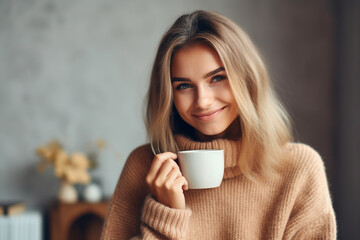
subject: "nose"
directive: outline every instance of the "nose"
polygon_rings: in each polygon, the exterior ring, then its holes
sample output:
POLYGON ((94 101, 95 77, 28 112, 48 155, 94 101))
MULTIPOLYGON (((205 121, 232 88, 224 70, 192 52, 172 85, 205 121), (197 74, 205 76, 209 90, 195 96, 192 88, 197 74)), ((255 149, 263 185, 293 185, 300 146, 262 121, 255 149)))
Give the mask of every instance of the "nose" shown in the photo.
POLYGON ((214 98, 214 94, 212 89, 206 84, 198 87, 197 86, 196 97, 196 107, 203 109, 205 109, 209 107, 213 102, 214 98))

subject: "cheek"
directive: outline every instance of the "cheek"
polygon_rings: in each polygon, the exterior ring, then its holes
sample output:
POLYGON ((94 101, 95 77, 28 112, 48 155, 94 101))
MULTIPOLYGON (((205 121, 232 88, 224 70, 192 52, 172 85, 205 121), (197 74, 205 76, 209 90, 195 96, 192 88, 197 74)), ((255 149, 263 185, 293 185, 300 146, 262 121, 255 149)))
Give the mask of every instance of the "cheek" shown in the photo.
POLYGON ((235 99, 231 91, 229 91, 231 90, 227 88, 223 88, 217 92, 218 99, 221 99, 221 101, 228 103, 234 104, 235 103, 235 99))
POLYGON ((176 94, 174 94, 174 103, 177 110, 180 115, 184 115, 188 111, 192 104, 192 102, 189 96, 180 95, 176 94))

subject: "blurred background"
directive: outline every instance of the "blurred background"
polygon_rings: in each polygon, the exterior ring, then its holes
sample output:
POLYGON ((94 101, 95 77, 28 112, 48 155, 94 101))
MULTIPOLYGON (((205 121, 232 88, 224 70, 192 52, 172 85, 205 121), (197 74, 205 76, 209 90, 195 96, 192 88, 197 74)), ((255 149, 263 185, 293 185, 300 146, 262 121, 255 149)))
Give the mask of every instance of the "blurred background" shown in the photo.
MULTIPOLYGON (((96 153, 97 167, 90 171, 93 180, 100 185, 105 199, 109 199, 113 192, 119 175, 129 153, 136 147, 147 142, 143 119, 144 99, 149 82, 150 71, 157 47, 162 35, 178 16, 200 9, 216 11, 228 17, 241 26, 250 36, 261 52, 278 91, 293 120, 295 132, 295 140, 308 144, 317 150, 323 158, 336 214, 340 239, 360 239, 360 162, 360 116, 359 112, 360 94, 360 1, 300 0, 293 1, 279 0, 264 1, 256 0, 228 0, 142 1, 88 0, 0 0, 0 202, 16 200, 24 202, 27 208, 40 211, 44 217, 44 228, 48 228, 48 212, 59 191, 60 182, 49 167, 42 173, 38 171, 39 156, 35 152, 37 148, 56 138, 68 153, 79 151, 87 155, 96 153)), ((44 230, 45 239, 50 234, 44 230)))

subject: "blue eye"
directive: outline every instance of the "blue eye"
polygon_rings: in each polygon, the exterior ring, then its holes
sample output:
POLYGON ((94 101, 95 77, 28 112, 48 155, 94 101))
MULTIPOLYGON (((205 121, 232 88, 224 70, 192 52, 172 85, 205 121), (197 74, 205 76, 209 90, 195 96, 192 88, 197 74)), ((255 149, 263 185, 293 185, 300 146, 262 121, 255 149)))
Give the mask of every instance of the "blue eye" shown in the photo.
POLYGON ((223 80, 226 79, 226 76, 221 75, 217 75, 212 78, 212 82, 216 82, 214 83, 219 82, 223 80))
POLYGON ((191 85, 187 83, 183 83, 179 84, 176 88, 176 90, 183 90, 187 89, 191 87, 191 85))

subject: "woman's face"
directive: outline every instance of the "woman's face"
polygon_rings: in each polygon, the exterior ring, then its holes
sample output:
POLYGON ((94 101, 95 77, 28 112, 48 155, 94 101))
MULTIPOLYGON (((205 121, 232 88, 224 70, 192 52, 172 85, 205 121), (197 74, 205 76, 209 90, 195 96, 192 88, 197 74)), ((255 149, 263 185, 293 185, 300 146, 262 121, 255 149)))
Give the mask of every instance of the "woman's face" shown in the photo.
POLYGON ((224 67, 216 51, 203 43, 198 43, 178 50, 173 57, 171 68, 171 76, 173 89, 174 103, 177 110, 182 119, 197 130, 197 134, 209 136, 220 136, 224 135, 225 131, 238 116, 237 105, 231 90, 224 67))

